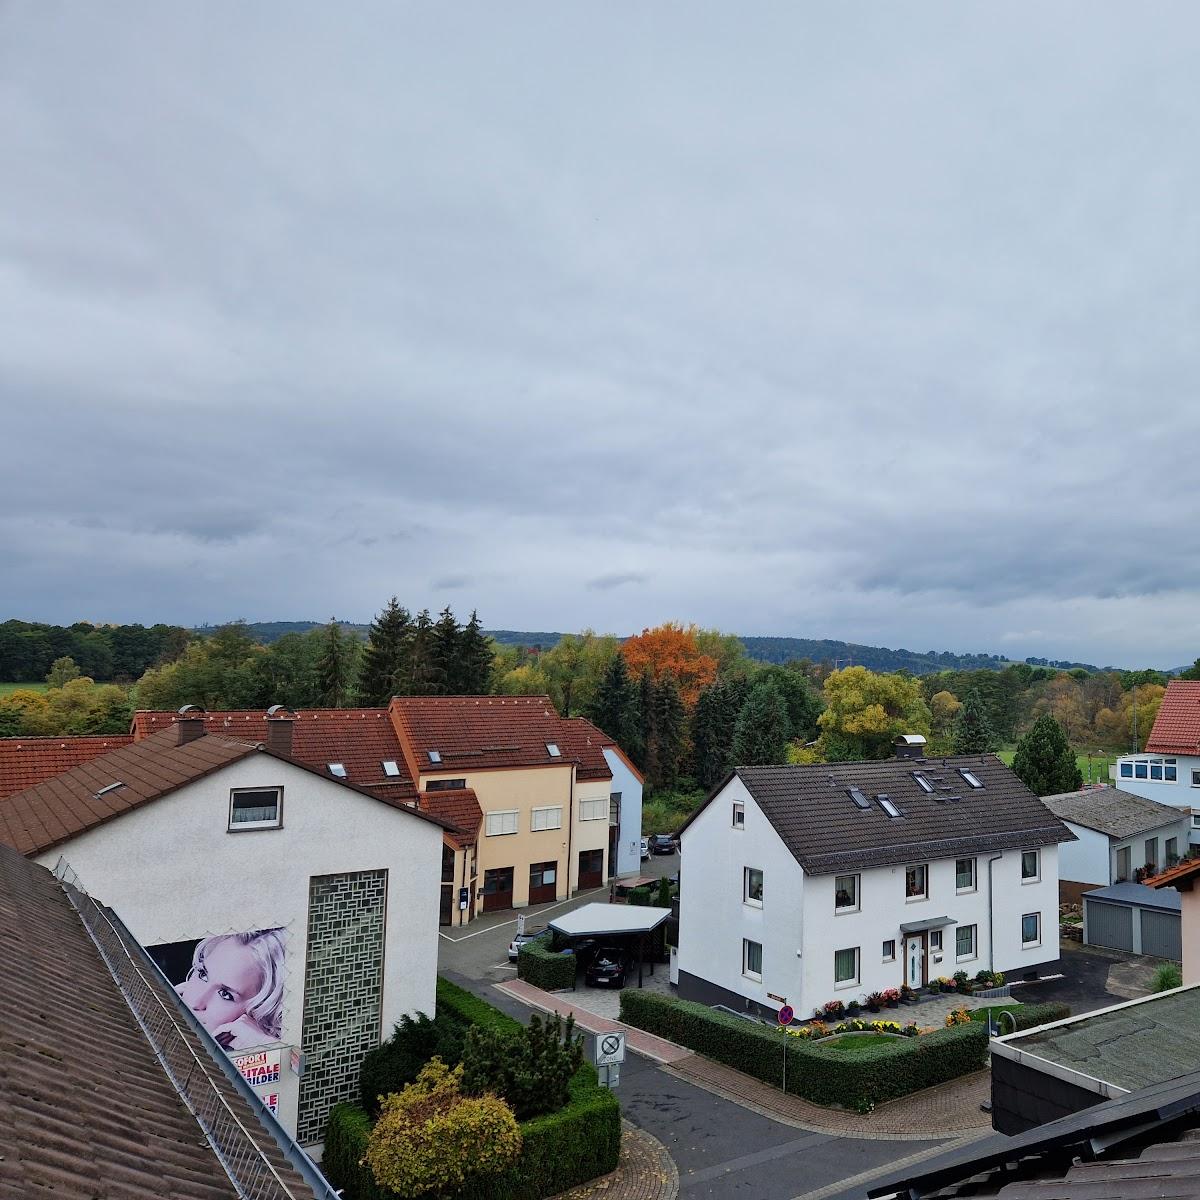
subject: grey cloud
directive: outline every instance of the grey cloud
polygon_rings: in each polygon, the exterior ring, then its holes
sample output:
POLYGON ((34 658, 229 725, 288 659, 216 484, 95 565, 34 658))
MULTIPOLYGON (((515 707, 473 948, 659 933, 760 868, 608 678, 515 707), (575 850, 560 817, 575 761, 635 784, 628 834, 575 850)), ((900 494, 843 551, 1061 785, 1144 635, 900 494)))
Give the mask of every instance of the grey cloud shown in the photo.
POLYGON ((591 590, 606 591, 632 584, 645 584, 648 580, 648 576, 639 572, 626 572, 605 574, 588 580, 586 586, 591 590))

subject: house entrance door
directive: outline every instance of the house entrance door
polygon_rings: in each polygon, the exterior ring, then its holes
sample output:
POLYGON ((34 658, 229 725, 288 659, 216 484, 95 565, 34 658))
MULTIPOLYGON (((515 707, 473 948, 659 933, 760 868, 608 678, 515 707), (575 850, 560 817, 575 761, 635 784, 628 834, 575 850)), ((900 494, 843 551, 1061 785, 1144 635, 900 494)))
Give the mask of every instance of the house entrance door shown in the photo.
POLYGON ((910 936, 906 940, 906 983, 915 990, 920 988, 923 983, 923 940, 920 936, 914 937, 910 936))

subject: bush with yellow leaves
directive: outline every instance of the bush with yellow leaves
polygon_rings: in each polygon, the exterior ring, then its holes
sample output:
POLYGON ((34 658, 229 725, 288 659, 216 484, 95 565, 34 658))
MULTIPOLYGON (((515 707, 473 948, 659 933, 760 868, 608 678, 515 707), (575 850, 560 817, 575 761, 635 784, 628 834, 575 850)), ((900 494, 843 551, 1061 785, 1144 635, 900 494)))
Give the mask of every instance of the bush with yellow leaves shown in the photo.
POLYGON ((960 1008, 947 1013, 945 1020, 945 1026, 950 1027, 969 1024, 971 1020, 970 1014, 968 1010, 964 1008, 960 1008))
POLYGON ((466 1184, 498 1176, 518 1162, 522 1147, 522 1135, 511 1107, 492 1094, 467 1098, 461 1094, 462 1066, 452 1070, 436 1056, 422 1070, 414 1083, 382 1099, 380 1116, 369 1138, 366 1159, 379 1185, 408 1200, 452 1196, 466 1184))

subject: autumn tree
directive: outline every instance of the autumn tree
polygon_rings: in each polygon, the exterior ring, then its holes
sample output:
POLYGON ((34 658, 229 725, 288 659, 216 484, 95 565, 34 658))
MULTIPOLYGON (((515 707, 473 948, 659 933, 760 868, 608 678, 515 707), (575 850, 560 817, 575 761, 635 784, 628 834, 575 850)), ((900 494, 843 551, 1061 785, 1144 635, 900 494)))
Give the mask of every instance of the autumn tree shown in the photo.
POLYGON ((1082 787, 1082 776, 1074 753, 1061 726, 1048 713, 1038 717, 1030 731, 1019 741, 1012 766, 1013 770, 1037 796, 1046 796, 1077 790, 1082 787))
POLYGON ((717 676, 717 660, 700 649, 697 639, 698 630, 694 625, 685 627, 673 621, 651 629, 644 629, 641 634, 626 640, 621 648, 631 675, 639 676, 647 669, 656 683, 669 674, 673 679, 683 704, 689 709, 694 706, 702 689, 717 676))
POLYGON ((563 717, 571 717, 589 711, 608 665, 620 648, 615 636, 599 635, 589 628, 580 634, 566 634, 550 649, 540 654, 537 663, 550 682, 549 691, 552 702, 563 717))
POLYGON ((766 679, 754 685, 741 708, 734 729, 731 751, 733 761, 736 766, 770 765, 784 762, 791 731, 791 722, 783 695, 772 680, 766 679))
POLYGON ((50 688, 58 688, 73 679, 80 677, 81 672, 74 659, 69 656, 64 656, 54 660, 46 677, 46 682, 50 688))
POLYGON ((1166 689, 1160 685, 1148 684, 1120 694, 1114 706, 1101 709, 1096 715, 1094 722, 1095 738, 1102 745, 1123 750, 1136 750, 1144 746, 1155 720, 1166 689))
POLYGON ((851 666, 831 673, 824 684, 825 709, 817 720, 821 730, 819 749, 826 761, 850 761, 887 758, 892 754, 894 737, 902 733, 931 734, 930 712, 924 698, 920 680, 897 674, 876 674, 860 666, 851 666))
POLYGON ((934 732, 944 734, 952 728, 958 713, 962 706, 958 698, 951 692, 947 690, 941 690, 933 695, 929 702, 932 728, 934 732))
POLYGON ((1036 718, 1044 714, 1051 716, 1061 727, 1069 742, 1077 743, 1085 741, 1089 732, 1089 724, 1083 702, 1081 683, 1069 673, 1063 672, 1058 674, 1043 687, 1040 695, 1034 704, 1032 715, 1036 718))

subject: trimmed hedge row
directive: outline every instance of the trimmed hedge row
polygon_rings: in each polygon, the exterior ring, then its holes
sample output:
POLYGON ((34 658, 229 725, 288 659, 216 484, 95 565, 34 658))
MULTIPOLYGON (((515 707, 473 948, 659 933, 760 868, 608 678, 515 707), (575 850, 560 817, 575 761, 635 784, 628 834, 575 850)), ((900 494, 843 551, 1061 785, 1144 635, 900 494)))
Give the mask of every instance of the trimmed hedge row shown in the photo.
MULTIPOLYGON (((1002 1033, 1006 1034, 1016 1031, 1020 1031, 1067 1018, 1071 1015, 1071 1008, 1064 1003, 1052 1002, 1037 1004, 1022 1004, 1018 1002, 1011 1006, 1001 1004, 987 1007, 1003 1009, 1010 1012, 1015 1022, 1015 1030, 1009 1027, 1007 1021, 1003 1024, 1002 1033)), ((984 1023, 983 1010, 972 1010, 972 1019, 984 1023), (976 1018, 975 1013, 982 1014, 976 1018)))
POLYGON ((519 978, 547 991, 565 990, 574 986, 576 979, 577 960, 575 955, 552 952, 546 949, 539 941, 522 944, 518 950, 517 973, 519 978))
POLYGON ((787 1058, 787 1089, 816 1103, 867 1110, 878 1102, 893 1099, 983 1068, 987 1064, 987 1027, 977 1022, 941 1029, 919 1037, 888 1041, 851 1055, 786 1036, 774 1028, 711 1010, 703 1005, 657 994, 626 989, 621 992, 621 1020, 666 1038, 778 1087, 782 1086, 784 1054, 787 1058))
MULTIPOLYGON (((614 1170, 619 1157, 621 1133, 619 1104, 610 1090, 600 1087, 595 1069, 585 1062, 571 1079, 569 1104, 562 1110, 522 1122, 523 1150, 517 1167, 499 1178, 488 1181, 485 1188, 465 1188, 454 1200, 541 1200, 614 1170)), ((395 1193, 379 1187, 364 1159, 372 1126, 371 1116, 359 1105, 339 1104, 332 1110, 326 1130, 322 1170, 335 1188, 342 1189, 347 1200, 395 1200, 395 1193)), ((508 1033, 521 1029, 520 1023, 470 993, 439 977, 437 981, 437 1016, 508 1033)))

